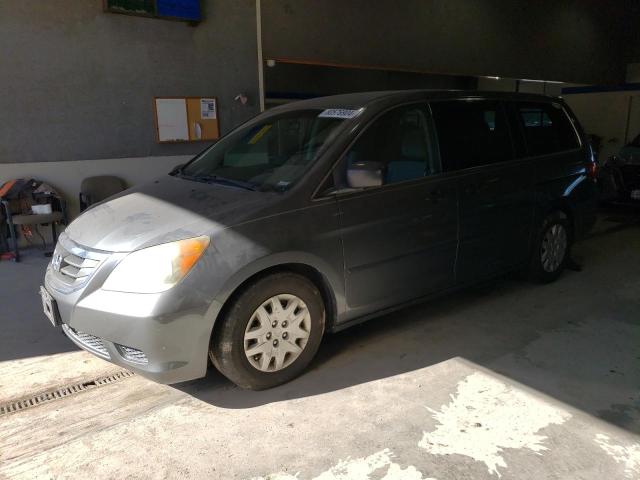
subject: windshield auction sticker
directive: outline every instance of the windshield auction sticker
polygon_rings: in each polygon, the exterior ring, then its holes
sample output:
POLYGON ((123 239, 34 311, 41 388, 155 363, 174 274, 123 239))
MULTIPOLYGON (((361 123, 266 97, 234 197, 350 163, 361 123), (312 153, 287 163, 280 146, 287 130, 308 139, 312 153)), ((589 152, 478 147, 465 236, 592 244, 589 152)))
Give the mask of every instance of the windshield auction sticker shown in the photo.
POLYGON ((321 112, 317 117, 324 118, 331 118, 350 119, 355 117, 363 111, 363 107, 359 109, 327 109, 321 112))

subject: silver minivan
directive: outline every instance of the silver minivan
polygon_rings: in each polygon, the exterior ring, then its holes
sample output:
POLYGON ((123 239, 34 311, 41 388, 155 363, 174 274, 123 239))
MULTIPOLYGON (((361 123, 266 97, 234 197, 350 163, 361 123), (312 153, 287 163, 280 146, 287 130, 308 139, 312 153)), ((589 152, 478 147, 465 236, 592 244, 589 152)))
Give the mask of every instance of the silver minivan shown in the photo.
POLYGON ((209 359, 221 373, 243 388, 262 389, 281 384, 300 374, 312 360, 326 331, 335 331, 408 304, 433 297, 516 269, 526 269, 537 281, 550 282, 559 276, 568 260, 571 243, 590 229, 595 219, 595 162, 581 127, 562 100, 543 96, 503 93, 408 91, 360 93, 308 100, 281 106, 255 117, 173 172, 123 193, 85 211, 61 234, 40 292, 46 316, 76 344, 98 356, 160 382, 173 383, 205 376, 209 359))

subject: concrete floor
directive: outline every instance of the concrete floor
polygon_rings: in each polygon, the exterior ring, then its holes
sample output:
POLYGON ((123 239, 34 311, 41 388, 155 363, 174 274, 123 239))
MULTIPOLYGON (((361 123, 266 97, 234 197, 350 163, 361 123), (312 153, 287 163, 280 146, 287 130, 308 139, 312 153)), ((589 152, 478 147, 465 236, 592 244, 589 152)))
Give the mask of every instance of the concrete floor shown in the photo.
MULTIPOLYGON (((567 272, 557 283, 541 286, 510 278, 386 316, 326 339, 309 373, 284 386, 261 393, 237 389, 212 369, 207 378, 174 386, 157 385, 138 376, 15 413, 0 416, 0 478, 197 478, 361 480, 480 479, 589 479, 640 478, 640 223, 629 224, 630 217, 607 213, 594 236, 576 245, 575 256, 585 265, 582 272, 567 272)), ((68 383, 89 379, 121 370, 74 348, 72 344, 46 323, 36 293, 46 260, 32 251, 21 264, 0 262, 0 404, 68 383)))

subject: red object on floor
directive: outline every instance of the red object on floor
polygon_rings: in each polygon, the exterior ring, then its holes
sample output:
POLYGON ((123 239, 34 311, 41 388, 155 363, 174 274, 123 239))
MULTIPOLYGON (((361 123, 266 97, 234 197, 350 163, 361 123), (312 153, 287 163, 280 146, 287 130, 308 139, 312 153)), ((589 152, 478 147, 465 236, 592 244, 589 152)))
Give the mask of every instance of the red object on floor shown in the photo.
POLYGON ((15 254, 12 252, 7 252, 9 253, 4 253, 0 254, 0 260, 11 260, 15 259, 15 254))

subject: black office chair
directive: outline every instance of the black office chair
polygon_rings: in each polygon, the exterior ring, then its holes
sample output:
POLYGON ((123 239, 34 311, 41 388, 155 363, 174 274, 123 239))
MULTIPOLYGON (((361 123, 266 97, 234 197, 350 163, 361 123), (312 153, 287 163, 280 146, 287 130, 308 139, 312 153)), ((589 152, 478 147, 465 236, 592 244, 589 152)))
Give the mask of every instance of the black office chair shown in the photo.
POLYGON ((126 189, 127 185, 121 178, 114 176, 95 176, 86 178, 82 181, 79 195, 80 207, 80 211, 83 211, 90 206, 101 201, 126 189))

